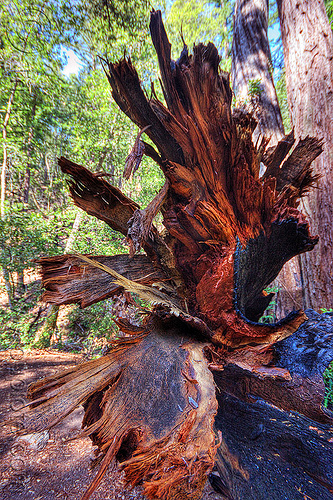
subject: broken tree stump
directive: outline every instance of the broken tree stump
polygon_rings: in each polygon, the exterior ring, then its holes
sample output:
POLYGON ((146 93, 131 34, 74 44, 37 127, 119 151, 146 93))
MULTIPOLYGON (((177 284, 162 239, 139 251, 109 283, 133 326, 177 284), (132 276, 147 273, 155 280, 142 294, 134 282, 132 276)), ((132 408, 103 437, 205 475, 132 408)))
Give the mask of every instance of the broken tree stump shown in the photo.
POLYGON ((123 59, 117 63, 103 62, 115 101, 139 128, 138 137, 126 163, 125 176, 136 170, 144 153, 158 163, 166 178, 165 186, 144 210, 99 176, 63 157, 58 161, 64 173, 70 176, 70 191, 75 204, 127 236, 131 249, 130 256, 65 255, 40 259, 46 300, 56 303, 78 303, 83 307, 126 290, 155 304, 139 328, 128 321, 117 322, 126 336, 110 346, 108 354, 33 385, 29 390, 32 408, 24 413, 25 429, 35 433, 47 429, 81 404, 86 408, 82 431, 98 446, 101 467, 82 500, 87 500, 96 489, 109 463, 115 458, 123 468, 129 485, 143 483, 147 498, 170 500, 200 499, 205 481, 216 466, 211 480, 227 500, 265 499, 269 490, 271 500, 315 498, 315 491, 324 499, 332 498, 332 413, 323 408, 323 370, 333 358, 332 324, 322 332, 307 317, 303 311, 292 311, 284 320, 271 324, 259 321, 272 296, 264 291, 290 257, 313 249, 319 238, 310 234, 308 221, 298 209, 299 202, 316 181, 310 164, 322 151, 321 141, 310 137, 296 144, 291 134, 268 151, 265 137, 255 145, 251 140, 256 120, 239 110, 233 110, 229 75, 219 71, 219 56, 213 44, 194 46, 192 56, 185 45, 178 61, 171 60, 171 48, 158 10, 151 13, 150 31, 159 62, 165 104, 154 94, 148 99, 130 59, 123 59), (166 231, 160 234, 154 226, 153 218, 160 209, 166 231), (266 174, 259 178, 260 163, 266 164, 266 174), (133 255, 141 246, 147 255, 133 255))

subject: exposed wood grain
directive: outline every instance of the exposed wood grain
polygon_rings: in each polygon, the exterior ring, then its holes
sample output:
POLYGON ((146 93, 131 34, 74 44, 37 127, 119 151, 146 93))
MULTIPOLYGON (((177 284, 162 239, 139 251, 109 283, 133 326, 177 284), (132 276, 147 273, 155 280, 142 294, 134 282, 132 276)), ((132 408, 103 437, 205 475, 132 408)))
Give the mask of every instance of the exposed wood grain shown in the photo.
POLYGON ((204 345, 186 338, 183 333, 172 328, 166 329, 150 323, 147 327, 148 336, 131 340, 127 345, 123 340, 104 357, 81 365, 64 373, 37 383, 30 388, 30 396, 39 398, 26 416, 26 428, 41 430, 53 425, 72 410, 74 406, 85 401, 84 435, 90 435, 99 448, 99 453, 106 453, 100 473, 83 499, 87 500, 97 486, 110 460, 116 455, 131 485, 143 482, 147 498, 200 500, 208 474, 213 468, 217 447, 213 425, 217 407, 213 379, 203 353, 204 345))
MULTIPOLYGON (((114 283, 114 279, 108 274, 99 269, 84 262, 76 256, 71 254, 51 257, 44 257, 36 261, 41 265, 42 283, 45 290, 42 297, 45 302, 61 305, 61 304, 78 303, 83 308, 117 294, 121 290, 120 286, 114 283)), ((128 255, 117 255, 113 256, 92 256, 92 258, 115 270, 129 279, 144 284, 149 284, 167 281, 167 277, 162 270, 154 268, 149 258, 143 255, 137 255, 130 259, 128 255)))
MULTIPOLYGON (((124 234, 131 219, 129 233, 135 250, 142 244, 148 255, 104 257, 63 256, 41 259, 46 295, 51 300, 73 300, 85 305, 108 296, 121 287, 157 304, 141 326, 132 327, 128 321, 118 321, 119 327, 129 336, 115 342, 105 356, 36 384, 28 391, 33 400, 25 421, 27 430, 42 430, 53 425, 80 404, 85 405, 84 434, 91 437, 102 460, 100 469, 83 498, 87 500, 98 486, 109 463, 115 457, 121 465, 131 486, 142 482, 148 498, 164 500, 199 500, 208 474, 212 470, 219 445, 218 468, 224 497, 233 500, 263 500, 269 486, 272 499, 311 498, 315 490, 326 500, 332 492, 332 451, 330 445, 332 416, 321 407, 323 396, 322 368, 333 358, 332 334, 315 336, 321 319, 304 331, 306 317, 303 311, 296 311, 280 322, 271 324, 257 322, 271 298, 264 290, 291 257, 313 249, 319 239, 310 233, 308 221, 298 209, 300 199, 314 183, 310 162, 321 152, 321 141, 309 138, 299 142, 287 158, 295 139, 292 134, 266 153, 267 139, 253 145, 252 135, 257 123, 249 113, 231 109, 232 97, 228 74, 219 71, 219 54, 212 43, 195 45, 191 56, 185 46, 178 61, 172 61, 170 47, 160 12, 152 11, 150 27, 153 42, 158 54, 165 104, 159 101, 154 92, 150 100, 146 97, 131 61, 125 59, 106 68, 113 95, 120 108, 149 136, 154 145, 144 149, 159 164, 167 180, 163 189, 147 208, 140 211, 132 201, 97 175, 65 159, 60 160, 63 169, 72 176, 71 193, 77 204, 124 234), (157 210, 161 210, 166 231, 161 237, 151 224, 157 210), (262 159, 268 163, 268 175, 260 179, 259 172, 262 159), (215 386, 219 392, 219 411, 216 421, 217 436, 213 427, 217 409, 215 386), (149 285, 160 281, 165 290, 159 290, 149 285), (216 387, 211 371, 215 373, 216 387)), ((140 160, 142 151, 138 138, 133 160, 140 160)), ((137 166, 131 162, 128 172, 137 166)))
POLYGON ((125 235, 127 234, 127 222, 133 214, 136 209, 139 208, 137 204, 128 198, 118 189, 111 185, 104 179, 98 175, 94 174, 84 167, 73 162, 61 156, 58 162, 63 172, 70 175, 73 179, 69 181, 69 190, 75 204, 90 215, 94 216, 104 221, 113 229, 120 232, 125 235))

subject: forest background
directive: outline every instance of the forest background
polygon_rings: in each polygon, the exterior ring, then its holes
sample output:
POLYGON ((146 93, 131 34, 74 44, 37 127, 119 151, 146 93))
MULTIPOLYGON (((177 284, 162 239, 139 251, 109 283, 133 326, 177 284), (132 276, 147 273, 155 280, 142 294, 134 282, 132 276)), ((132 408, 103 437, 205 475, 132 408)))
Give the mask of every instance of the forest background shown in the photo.
MULTIPOLYGON (((161 3, 135 0, 103 2, 99 0, 4 0, 0 7, 0 106, 2 133, 1 144, 0 263, 2 274, 0 286, 0 348, 50 347, 84 353, 87 357, 99 355, 108 341, 118 334, 118 328, 112 320, 114 308, 123 306, 110 299, 82 310, 77 306, 48 306, 40 302, 40 286, 34 260, 43 255, 54 255, 72 251, 97 255, 127 253, 128 249, 125 239, 102 222, 81 212, 70 200, 65 177, 58 168, 57 157, 64 156, 96 172, 103 172, 110 181, 141 206, 145 207, 162 185, 163 181, 159 168, 146 156, 139 171, 133 179, 125 180, 122 175, 126 159, 139 132, 112 99, 109 85, 102 67, 103 57, 113 61, 127 54, 132 58, 145 88, 150 93, 151 81, 159 94, 157 61, 148 33, 149 10, 161 8, 172 45, 173 58, 177 59, 183 46, 182 35, 190 49, 197 42, 214 42, 222 57, 221 68, 230 72, 234 5, 234 0, 170 0, 161 3), (67 76, 64 71, 69 50, 74 51, 80 62, 80 70, 67 76)), ((286 133, 291 129, 287 100, 282 45, 279 35, 276 1, 270 0, 270 26, 273 75, 286 133)), ((260 91, 260 82, 254 81, 249 84, 249 101, 260 91)), ((328 398, 333 398, 332 369, 327 372, 328 398)), ((333 18, 333 0, 326 0, 326 10, 332 26, 333 18)), ((274 302, 266 313, 266 322, 275 320, 274 302)), ((331 304, 321 304, 322 311, 327 311, 331 304)))

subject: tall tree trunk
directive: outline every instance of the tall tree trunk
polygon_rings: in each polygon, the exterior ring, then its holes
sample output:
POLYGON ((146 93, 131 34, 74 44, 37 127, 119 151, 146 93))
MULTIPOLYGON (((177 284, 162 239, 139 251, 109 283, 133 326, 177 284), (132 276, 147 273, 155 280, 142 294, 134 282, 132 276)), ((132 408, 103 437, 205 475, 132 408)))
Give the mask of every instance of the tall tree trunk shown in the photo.
POLYGON ((3 272, 3 277, 5 284, 5 288, 7 293, 8 299, 8 303, 11 310, 13 307, 13 288, 12 286, 10 274, 7 268, 3 265, 2 274, 3 272))
POLYGON ((235 8, 234 29, 232 51, 232 77, 234 91, 238 100, 250 102, 252 100, 253 110, 258 121, 258 125, 255 131, 255 135, 264 135, 271 139, 270 145, 275 145, 284 135, 283 123, 274 84, 270 49, 267 32, 268 24, 268 0, 237 0, 235 8))
POLYGON ((314 232, 320 235, 319 244, 313 253, 301 255, 301 265, 305 306, 318 310, 322 307, 331 307, 333 303, 333 231, 332 227, 333 209, 333 84, 333 40, 332 31, 327 16, 323 0, 277 0, 281 27, 281 33, 284 52, 288 101, 296 137, 303 137, 313 135, 324 138, 324 152, 314 163, 314 173, 320 177, 318 184, 319 189, 313 190, 303 202, 303 211, 311 219, 314 232))
MULTIPOLYGON (((254 132, 254 136, 262 135, 270 139, 269 146, 275 146, 285 133, 280 109, 272 74, 272 67, 271 56, 268 38, 268 0, 237 0, 235 10, 232 56, 232 74, 234 89, 237 99, 247 100, 258 121, 258 125, 254 132), (253 89, 249 88, 251 81, 253 89)), ((276 296, 275 315, 279 318, 286 316, 291 310, 302 308, 302 284, 300 274, 299 259, 297 255, 285 265, 272 285, 272 289, 276 288, 276 296)))
POLYGON ((16 78, 9 98, 7 104, 7 106, 2 128, 3 148, 3 160, 1 172, 1 190, 0 213, 1 219, 4 219, 5 215, 5 198, 6 182, 7 160, 8 155, 7 140, 7 128, 12 108, 12 106, 17 87, 18 83, 18 78, 16 78))
POLYGON ((30 119, 30 125, 28 134, 27 151, 27 164, 25 173, 23 193, 23 202, 28 204, 29 200, 30 183, 31 171, 31 164, 33 148, 34 119, 36 112, 37 96, 34 90, 33 96, 31 112, 30 119))
POLYGON ((20 296, 24 294, 26 287, 25 289, 24 278, 24 271, 22 270, 17 272, 17 284, 16 293, 20 296))
MULTIPOLYGON (((56 304, 51 304, 48 309, 47 316, 41 328, 37 330, 35 335, 34 344, 38 347, 47 347, 50 345, 52 337, 56 328, 58 318, 59 310, 61 306, 56 304)), ((81 223, 84 219, 85 215, 83 211, 79 210, 76 215, 71 231, 66 243, 65 250, 65 254, 70 253, 73 247, 74 242, 81 223)))
MULTIPOLYGON (((2 127, 3 151, 3 159, 1 171, 0 190, 0 217, 3 221, 5 218, 5 208, 6 186, 7 160, 8 161, 7 133, 7 128, 10 117, 12 106, 16 91, 18 83, 18 78, 16 78, 10 95, 8 101, 5 115, 2 127)), ((2 264, 3 270, 3 277, 5 282, 5 286, 8 297, 8 301, 10 308, 12 308, 13 302, 13 293, 9 270, 6 268, 5 263, 2 264)))
POLYGON ((72 228, 72 229, 66 243, 65 250, 65 254, 70 253, 73 247, 77 233, 81 224, 84 220, 85 214, 82 210, 79 210, 76 215, 72 228))

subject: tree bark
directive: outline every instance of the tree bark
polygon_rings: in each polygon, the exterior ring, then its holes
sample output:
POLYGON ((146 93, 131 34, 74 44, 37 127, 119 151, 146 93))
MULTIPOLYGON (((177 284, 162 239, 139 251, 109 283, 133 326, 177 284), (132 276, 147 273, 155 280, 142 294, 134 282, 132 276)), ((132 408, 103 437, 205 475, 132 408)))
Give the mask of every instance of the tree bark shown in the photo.
POLYGON ((3 148, 3 160, 1 172, 1 190, 0 209, 0 213, 1 219, 4 219, 5 215, 6 178, 7 164, 8 151, 7 144, 7 128, 11 112, 12 106, 18 83, 18 78, 16 78, 8 101, 5 115, 2 128, 3 148))
MULTIPOLYGON (((258 123, 257 127, 254 132, 256 139, 259 135, 267 137, 270 146, 275 146, 281 140, 285 133, 273 78, 272 65, 268 37, 268 14, 269 8, 267 0, 237 0, 235 10, 232 55, 232 73, 234 90, 236 94, 236 98, 248 102, 248 107, 253 111, 258 123), (250 94, 250 82, 257 82, 252 90, 258 90, 256 95, 250 94)), ((280 318, 285 316, 292 310, 296 310, 303 307, 301 274, 299 264, 299 258, 295 257, 285 265, 271 286, 277 289, 275 299, 275 317, 280 318)))
POLYGON ((13 289, 11 281, 11 277, 9 272, 7 268, 3 265, 2 274, 3 272, 3 277, 5 284, 5 288, 7 293, 8 299, 8 303, 11 310, 13 307, 13 298, 14 300, 13 293, 13 289))
POLYGON ((16 292, 17 292, 19 296, 23 295, 26 289, 24 281, 24 271, 22 270, 23 271, 18 271, 17 276, 17 285, 16 292))
MULTIPOLYGON (((75 255, 69 254, 51 257, 44 257, 36 261, 41 265, 43 285, 45 290, 41 300, 53 304, 64 304, 77 303, 84 308, 118 294, 121 287, 114 282, 114 278, 96 267, 91 266, 75 255)), ((154 268, 150 260, 144 255, 136 255, 131 258, 127 255, 116 255, 112 256, 94 256, 93 260, 113 269, 127 278, 139 283, 146 284, 157 283, 161 285, 167 281, 167 276, 160 270, 154 268)))
POLYGON ((27 163, 24 180, 23 197, 23 202, 28 204, 29 200, 30 183, 31 171, 31 166, 33 147, 34 122, 36 112, 37 98, 36 92, 34 90, 32 100, 32 105, 30 117, 30 125, 28 134, 27 149, 27 163))
POLYGON ((333 164, 333 59, 333 35, 327 16, 323 0, 310 1, 306 0, 278 0, 278 4, 285 63, 288 101, 296 137, 303 137, 313 135, 324 138, 324 152, 314 163, 314 172, 319 176, 318 187, 303 202, 303 210, 312 221, 314 232, 320 235, 320 241, 315 252, 301 256, 301 267, 303 284, 304 302, 306 307, 311 307, 319 311, 323 307, 331 307, 333 303, 333 288, 332 284, 333 268, 333 234, 332 229, 333 203, 333 178, 332 174, 333 164))
POLYGON ((275 362, 274 374, 269 375, 270 359, 266 359, 266 374, 262 369, 262 365, 256 356, 267 356, 267 351, 256 352, 250 363, 246 363, 245 357, 232 356, 223 369, 213 370, 215 381, 220 389, 217 393, 219 408, 215 424, 222 433, 223 441, 217 455, 217 468, 219 475, 212 478, 217 490, 225 494, 225 498, 232 500, 266 500, 268 490, 270 500, 295 500, 312 499, 331 500, 333 492, 333 451, 332 413, 321 407, 326 392, 321 375, 333 357, 333 337, 324 333, 332 330, 333 319, 330 314, 319 314, 308 310, 309 318, 294 335, 272 346, 275 362), (285 368, 290 374, 285 377, 285 368), (321 330, 323 335, 319 338, 321 330))
POLYGON ((35 432, 54 425, 71 412, 78 404, 83 403, 86 411, 83 423, 84 430, 81 434, 93 436, 94 443, 108 453, 98 453, 99 457, 105 455, 99 472, 81 500, 87 500, 101 481, 103 473, 113 458, 117 457, 129 483, 138 484, 144 481, 145 494, 150 498, 200 499, 206 479, 206 473, 213 467, 217 444, 214 433, 213 424, 217 408, 213 379, 204 356, 204 344, 189 339, 184 331, 178 330, 172 322, 167 326, 154 321, 138 334, 133 331, 131 337, 114 343, 109 353, 102 358, 81 364, 77 367, 35 384, 29 390, 29 395, 34 398, 32 410, 26 415, 25 426, 35 432), (45 412, 43 405, 47 399, 50 412, 45 412))
POLYGON ((237 100, 246 101, 253 109, 258 125, 254 132, 256 138, 260 135, 268 137, 270 145, 274 145, 284 136, 284 129, 276 92, 273 80, 273 69, 267 32, 268 26, 268 0, 237 0, 235 7, 232 53, 232 73, 233 87, 237 100))

